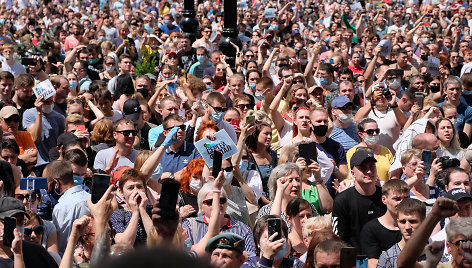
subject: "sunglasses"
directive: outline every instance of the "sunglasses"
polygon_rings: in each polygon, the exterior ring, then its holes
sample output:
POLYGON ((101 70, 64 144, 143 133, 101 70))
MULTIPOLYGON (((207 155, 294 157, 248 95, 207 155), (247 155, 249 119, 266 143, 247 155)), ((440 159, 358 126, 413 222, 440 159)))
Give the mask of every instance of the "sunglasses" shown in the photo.
POLYGON ((116 131, 114 132, 120 133, 126 137, 130 137, 130 135, 137 136, 138 132, 137 130, 124 130, 120 131, 116 131))
POLYGON ((211 105, 210 106, 217 112, 226 112, 227 108, 225 107, 215 107, 211 105))
POLYGON ((7 123, 16 122, 14 123, 19 123, 20 118, 19 117, 19 116, 14 115, 7 118, 4 118, 4 121, 7 123))
POLYGON ((231 165, 230 167, 224 168, 221 169, 226 172, 230 172, 233 171, 233 167, 231 165))
MULTIPOLYGON (((204 200, 203 203, 209 206, 212 206, 213 200, 214 199, 207 199, 209 200, 204 200)), ((220 204, 225 204, 227 202, 227 198, 225 197, 220 197, 220 204)))
POLYGON ((242 110, 245 108, 247 109, 251 109, 251 107, 252 109, 251 104, 240 104, 236 105, 236 107, 242 110))
POLYGON ((72 99, 67 102, 70 104, 75 104, 73 103, 82 104, 82 100, 80 99, 74 99, 76 100, 72 99))
POLYGON ((352 105, 346 105, 342 107, 338 107, 335 109, 338 109, 342 111, 349 110, 353 110, 354 108, 354 106, 352 105))
POLYGON ((380 129, 378 128, 376 129, 368 129, 363 131, 363 132, 368 134, 369 135, 373 135, 374 133, 378 134, 380 133, 380 129))
POLYGON ((44 226, 42 225, 40 225, 32 229, 30 228, 24 228, 24 235, 25 237, 29 237, 31 236, 33 232, 38 236, 43 234, 44 232, 44 226))
POLYGON ((179 130, 185 131, 186 129, 186 125, 183 124, 181 125, 169 127, 165 129, 167 131, 173 129, 174 127, 178 127, 181 129, 179 130))
POLYGON ((31 196, 29 193, 24 195, 22 194, 16 194, 15 193, 14 198, 22 201, 25 199, 29 200, 27 201, 35 202, 38 198, 37 194, 33 194, 32 192, 31 196))
POLYGON ((460 245, 463 241, 464 243, 469 241, 472 242, 472 240, 467 239, 465 240, 459 240, 455 242, 454 243, 455 246, 458 251, 460 247, 460 245))

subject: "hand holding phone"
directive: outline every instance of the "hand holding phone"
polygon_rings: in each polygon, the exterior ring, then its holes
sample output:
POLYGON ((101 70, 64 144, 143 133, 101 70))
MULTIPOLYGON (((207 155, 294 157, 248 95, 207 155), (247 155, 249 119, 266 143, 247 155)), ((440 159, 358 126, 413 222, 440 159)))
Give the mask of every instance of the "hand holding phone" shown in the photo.
POLYGON ((282 235, 281 220, 280 218, 269 218, 268 221, 268 237, 270 237, 274 234, 277 233, 276 237, 271 241, 275 241, 281 239, 282 239, 282 235))
POLYGON ((425 166, 425 170, 427 173, 430 169, 432 162, 432 151, 427 150, 423 150, 422 153, 421 157, 421 161, 423 161, 423 165, 425 166))
POLYGON ((159 214, 161 217, 170 219, 175 217, 176 205, 177 205, 179 189, 180 189, 180 183, 173 180, 167 180, 162 183, 161 195, 159 201, 159 207, 160 209, 159 214))
POLYGON ((223 154, 222 152, 218 150, 214 150, 213 161, 212 172, 212 176, 215 178, 217 178, 220 171, 221 171, 222 165, 222 160, 223 154))
POLYGON ((100 174, 96 173, 93 177, 92 188, 92 192, 91 197, 92 203, 96 204, 102 197, 104 195, 108 188, 110 184, 110 180, 111 176, 107 174, 100 174))
POLYGON ((11 247, 14 239, 14 230, 16 227, 16 218, 9 217, 5 217, 4 220, 4 228, 3 241, 3 245, 8 246, 6 247, 11 247))

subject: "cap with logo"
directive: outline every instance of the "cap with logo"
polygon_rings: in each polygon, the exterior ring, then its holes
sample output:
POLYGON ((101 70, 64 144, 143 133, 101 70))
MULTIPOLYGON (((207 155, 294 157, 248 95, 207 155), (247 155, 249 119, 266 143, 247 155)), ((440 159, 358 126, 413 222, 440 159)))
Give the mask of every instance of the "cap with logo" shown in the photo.
POLYGON ((233 233, 224 233, 216 236, 210 239, 205 248, 206 251, 210 253, 217 249, 217 248, 222 249, 235 250, 240 252, 241 254, 245 249, 245 241, 243 237, 233 233))
POLYGON ((468 199, 472 201, 472 198, 470 194, 465 190, 461 188, 454 188, 456 189, 452 189, 446 193, 444 197, 451 199, 455 201, 458 201, 462 199, 468 199))
POLYGON ((352 170, 354 166, 358 166, 362 165, 364 161, 369 160, 373 160, 374 162, 378 162, 377 161, 372 153, 366 150, 358 150, 352 155, 350 163, 350 169, 352 170))
POLYGON ((136 99, 129 99, 124 103, 123 108, 123 112, 124 118, 130 120, 135 121, 139 119, 141 111, 141 108, 138 100, 136 99))

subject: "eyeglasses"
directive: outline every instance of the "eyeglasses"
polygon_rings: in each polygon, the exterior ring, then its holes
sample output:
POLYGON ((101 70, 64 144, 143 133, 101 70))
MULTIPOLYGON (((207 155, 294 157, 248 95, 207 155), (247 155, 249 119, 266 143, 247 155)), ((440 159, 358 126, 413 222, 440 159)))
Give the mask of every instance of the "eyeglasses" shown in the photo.
POLYGON ((165 129, 167 131, 173 129, 174 127, 178 127, 181 129, 179 130, 185 131, 186 129, 186 125, 183 124, 181 125, 169 127, 165 129))
POLYGON ((27 199, 29 201, 34 202, 38 199, 38 195, 34 193, 33 193, 30 195, 29 193, 24 195, 22 194, 16 194, 15 193, 14 198, 22 201, 25 199, 27 199))
POLYGON ((368 129, 361 132, 363 132, 368 134, 369 135, 373 135, 374 133, 378 134, 380 133, 380 129, 378 128, 376 129, 368 129))
MULTIPOLYGON (((212 206, 213 200, 214 199, 207 199, 209 200, 205 200, 204 199, 203 204, 209 205, 207 206, 212 206)), ((225 204, 227 202, 227 198, 225 197, 220 197, 220 204, 225 204)))
POLYGON ((167 58, 172 59, 177 59, 177 57, 175 56, 170 56, 167 58))
POLYGON ((226 112, 227 108, 225 107, 215 107, 211 105, 209 106, 211 107, 217 112, 226 112))
POLYGON ((292 83, 294 84, 298 83, 302 83, 303 85, 303 80, 301 79, 295 79, 297 80, 293 80, 292 83))
POLYGON ((4 118, 4 121, 7 123, 16 122, 14 123, 19 123, 19 119, 20 120, 19 116, 15 115, 13 115, 7 118, 4 118))
POLYGON ((207 30, 202 32, 206 33, 211 33, 211 31, 207 30))
POLYGON ((246 57, 250 58, 254 58, 256 56, 254 55, 246 54, 246 57))
POLYGON ((226 172, 230 172, 233 171, 233 167, 231 165, 230 167, 224 168, 221 169, 226 172))
POLYGON ((38 236, 43 234, 44 232, 44 226, 42 225, 40 225, 32 229, 30 228, 24 228, 24 235, 25 237, 29 237, 31 236, 33 232, 38 236))
POLYGON ((244 108, 247 109, 251 109, 251 107, 252 109, 251 104, 240 104, 236 105, 237 108, 243 110, 244 108))
POLYGON ((82 104, 82 100, 80 99, 72 99, 67 102, 70 104, 75 104, 73 103, 82 104))
POLYGON ((472 240, 468 239, 464 239, 466 240, 459 240, 455 242, 454 243, 455 246, 458 251, 460 247, 460 245, 463 241, 464 243, 467 242, 472 242, 472 240))
POLYGON ((130 137, 130 135, 137 136, 138 131, 136 130, 123 130, 121 131, 116 131, 114 132, 120 133, 124 136, 126 137, 130 137))

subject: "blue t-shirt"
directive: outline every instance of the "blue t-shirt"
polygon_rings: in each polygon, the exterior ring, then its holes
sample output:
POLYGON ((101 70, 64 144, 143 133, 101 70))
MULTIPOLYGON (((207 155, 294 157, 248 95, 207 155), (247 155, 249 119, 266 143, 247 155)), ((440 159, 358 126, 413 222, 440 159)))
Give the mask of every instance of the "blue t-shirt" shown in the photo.
POLYGON ((163 32, 165 34, 170 34, 172 32, 180 32, 180 28, 177 26, 172 24, 170 28, 166 23, 164 26, 163 24, 160 28, 163 32))
POLYGON ((360 143, 360 139, 357 133, 355 124, 352 121, 351 124, 346 128, 341 128, 334 125, 333 131, 331 133, 329 137, 330 138, 336 141, 341 144, 345 151, 347 151, 359 143, 360 143))
MULTIPOLYGON (((57 137, 65 131, 65 117, 62 115, 54 111, 50 112, 52 113, 42 115, 42 121, 41 138, 35 142, 36 147, 38 151, 38 157, 36 166, 40 166, 49 163, 49 150, 52 148, 57 146, 57 137)), ((36 108, 32 108, 25 111, 23 115, 23 119, 22 124, 25 129, 35 123, 36 119, 37 112, 36 108)))
POLYGON ((160 163, 163 168, 163 172, 175 173, 181 170, 187 166, 190 160, 201 157, 200 153, 197 150, 195 146, 191 143, 184 141, 183 145, 180 148, 176 153, 168 149, 165 152, 162 158, 160 163))
MULTIPOLYGON (((457 121, 456 126, 455 126, 457 130, 462 132, 466 123, 471 124, 472 124, 472 108, 466 104, 465 105, 462 101, 457 107, 457 121)), ((438 104, 439 107, 445 104, 447 102, 443 102, 438 104)))

